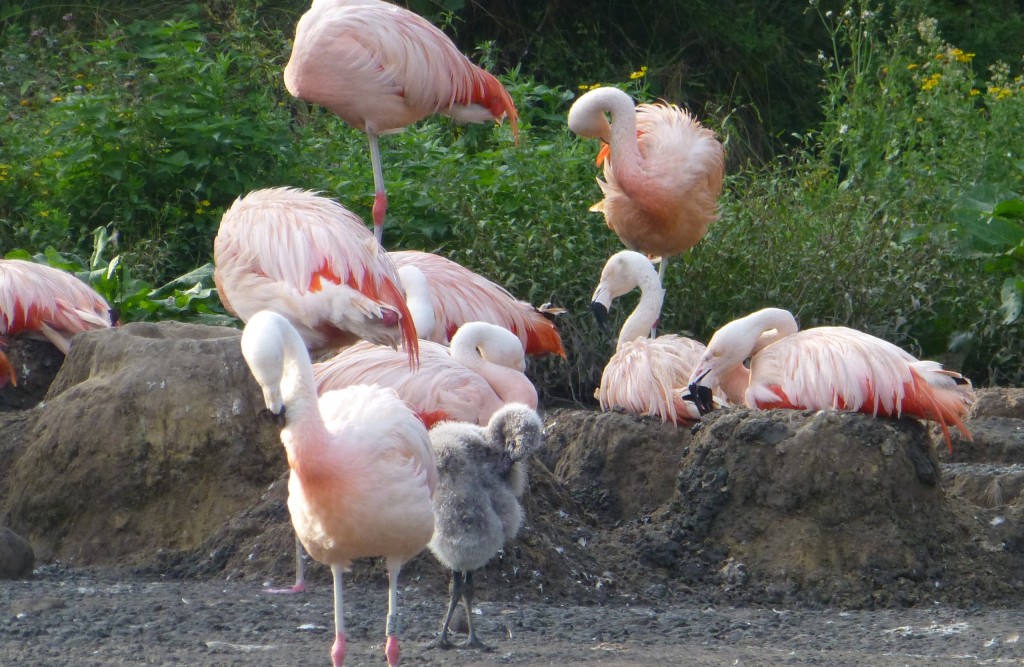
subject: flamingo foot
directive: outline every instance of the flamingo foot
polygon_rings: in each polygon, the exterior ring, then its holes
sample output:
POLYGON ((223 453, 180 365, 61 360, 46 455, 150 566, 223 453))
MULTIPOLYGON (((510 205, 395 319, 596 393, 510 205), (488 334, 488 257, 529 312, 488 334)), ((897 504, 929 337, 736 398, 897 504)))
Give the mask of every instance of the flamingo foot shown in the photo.
POLYGON ((306 589, 304 582, 296 582, 296 584, 288 588, 269 588, 262 591, 267 594, 297 594, 304 593, 306 589))
POLYGON ((334 642, 331 653, 332 665, 334 667, 342 667, 344 661, 346 645, 346 638, 344 633, 338 633, 334 642))
POLYGON ((388 635, 387 638, 384 652, 388 662, 389 667, 395 667, 398 663, 400 655, 399 644, 397 637, 393 635, 388 635))

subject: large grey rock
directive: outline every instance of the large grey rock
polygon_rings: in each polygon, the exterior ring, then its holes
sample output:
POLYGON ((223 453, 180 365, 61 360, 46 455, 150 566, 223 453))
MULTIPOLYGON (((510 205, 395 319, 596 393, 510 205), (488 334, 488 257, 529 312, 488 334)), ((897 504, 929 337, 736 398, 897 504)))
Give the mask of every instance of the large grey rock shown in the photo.
POLYGON ((263 407, 262 396, 241 355, 238 330, 168 322, 159 324, 139 323, 79 335, 43 403, 32 411, 33 419, 0 486, 2 517, 13 527, 29 536, 43 560, 59 559, 76 564, 111 563, 165 549, 186 548, 200 543, 224 520, 255 501, 286 466, 276 424, 263 407))

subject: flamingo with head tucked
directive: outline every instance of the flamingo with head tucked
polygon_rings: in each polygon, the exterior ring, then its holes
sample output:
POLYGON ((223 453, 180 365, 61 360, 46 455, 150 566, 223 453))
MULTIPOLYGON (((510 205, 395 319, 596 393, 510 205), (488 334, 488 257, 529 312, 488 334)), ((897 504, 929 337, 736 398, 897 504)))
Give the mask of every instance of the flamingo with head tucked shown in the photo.
POLYGON ((604 181, 597 179, 605 198, 590 210, 603 212, 608 225, 627 248, 661 259, 660 275, 663 280, 668 259, 692 248, 703 238, 711 222, 717 219, 716 206, 723 186, 724 168, 724 149, 711 130, 704 128, 689 112, 667 103, 636 105, 628 94, 616 88, 604 87, 587 92, 575 101, 568 114, 568 126, 577 136, 600 139, 604 145, 598 157, 598 165, 604 164, 604 181))
POLYGON ((954 425, 969 441, 972 436, 963 422, 975 397, 971 382, 959 373, 943 369, 938 362, 917 359, 891 343, 860 331, 844 327, 825 326, 799 331, 794 316, 788 311, 777 308, 766 308, 724 325, 714 334, 700 363, 693 369, 690 380, 692 394, 698 397, 698 405, 704 412, 711 407, 700 396, 708 394, 705 388, 718 382, 732 402, 762 409, 783 408, 803 410, 839 409, 886 417, 911 416, 940 423, 948 448, 952 449, 949 427, 954 425), (749 369, 743 364, 749 357, 749 369))
POLYGON ((334 579, 336 635, 331 654, 334 667, 344 663, 346 640, 344 619, 342 575, 356 558, 384 556, 390 580, 385 652, 389 666, 397 665, 400 653, 397 632, 398 578, 402 565, 420 552, 430 540, 435 526, 431 498, 438 481, 437 467, 424 425, 393 390, 376 386, 358 385, 316 396, 311 363, 303 340, 286 318, 268 310, 255 313, 245 326, 241 341, 243 356, 262 389, 267 408, 276 413, 285 412, 286 424, 281 434, 290 469, 288 507, 296 534, 313 558, 330 566, 334 579))
POLYGON ((441 113, 462 122, 481 123, 509 118, 516 139, 518 115, 510 95, 495 77, 469 61, 440 29, 410 10, 379 0, 313 0, 311 7, 298 21, 290 59, 284 71, 284 83, 293 96, 323 106, 368 136, 375 187, 375 200, 373 208, 374 233, 380 243, 387 205, 378 140, 379 134, 397 131, 428 116, 441 113))
MULTIPOLYGON (((7 337, 22 335, 46 339, 66 355, 69 350, 73 336, 83 331, 110 327, 117 322, 108 303, 88 285, 70 273, 45 265, 17 259, 0 259, 0 343, 7 337)), ((0 348, 0 388, 9 382, 16 385, 16 374, 0 348)))
POLYGON ((516 298, 503 287, 458 263, 436 254, 412 250, 390 252, 389 256, 395 264, 406 290, 408 305, 413 314, 419 337, 446 345, 461 325, 468 322, 487 322, 504 327, 519 337, 528 356, 557 355, 566 358, 561 338, 551 318, 563 311, 546 305, 538 308, 516 298))
POLYGON ((603 410, 621 409, 632 414, 652 416, 676 423, 694 422, 701 417, 697 407, 688 397, 688 384, 691 373, 703 354, 706 346, 696 340, 672 334, 652 338, 648 335, 659 318, 665 291, 650 260, 637 252, 625 250, 614 255, 607 261, 592 299, 591 308, 600 323, 605 323, 613 300, 639 287, 642 295, 634 310, 622 325, 615 352, 605 365, 597 395, 603 410))
POLYGON ((313 353, 332 351, 361 339, 395 347, 402 344, 414 364, 419 342, 395 267, 359 218, 336 201, 311 192, 292 188, 273 188, 254 191, 238 199, 224 214, 214 244, 215 281, 224 307, 245 322, 260 310, 274 310, 288 319, 313 353))

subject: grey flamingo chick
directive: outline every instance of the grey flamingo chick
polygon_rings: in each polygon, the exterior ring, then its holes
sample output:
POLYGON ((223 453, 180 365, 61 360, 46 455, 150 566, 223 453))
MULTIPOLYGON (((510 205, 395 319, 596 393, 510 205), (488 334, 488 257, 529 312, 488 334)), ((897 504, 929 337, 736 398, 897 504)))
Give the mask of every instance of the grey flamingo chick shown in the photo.
POLYGON ((468 637, 462 647, 487 648, 476 636, 473 623, 472 602, 474 590, 473 573, 497 554, 507 541, 515 537, 522 523, 523 511, 519 501, 527 485, 526 459, 542 442, 543 424, 536 412, 524 405, 511 403, 496 411, 485 428, 464 422, 443 422, 434 427, 429 434, 437 462, 439 479, 433 498, 435 530, 428 547, 443 565, 452 570, 449 604, 438 635, 429 646, 449 649, 449 626, 454 612, 461 598, 467 615, 468 637))

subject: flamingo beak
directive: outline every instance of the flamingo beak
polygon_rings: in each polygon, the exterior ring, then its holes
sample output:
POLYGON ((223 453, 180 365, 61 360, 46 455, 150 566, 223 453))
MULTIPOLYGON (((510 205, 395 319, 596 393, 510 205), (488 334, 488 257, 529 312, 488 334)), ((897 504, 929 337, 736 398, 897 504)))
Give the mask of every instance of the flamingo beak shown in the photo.
POLYGON ((600 329, 606 332, 609 328, 609 316, 607 307, 602 303, 595 301, 590 304, 590 309, 600 329))
POLYGON ((606 143, 603 143, 601 149, 600 149, 596 159, 596 166, 601 167, 610 157, 610 144, 606 143))
POLYGON ((688 386, 689 394, 683 397, 686 400, 691 400, 695 405, 700 415, 703 416, 714 410, 713 393, 710 387, 700 384, 712 370, 708 369, 695 378, 688 386))

